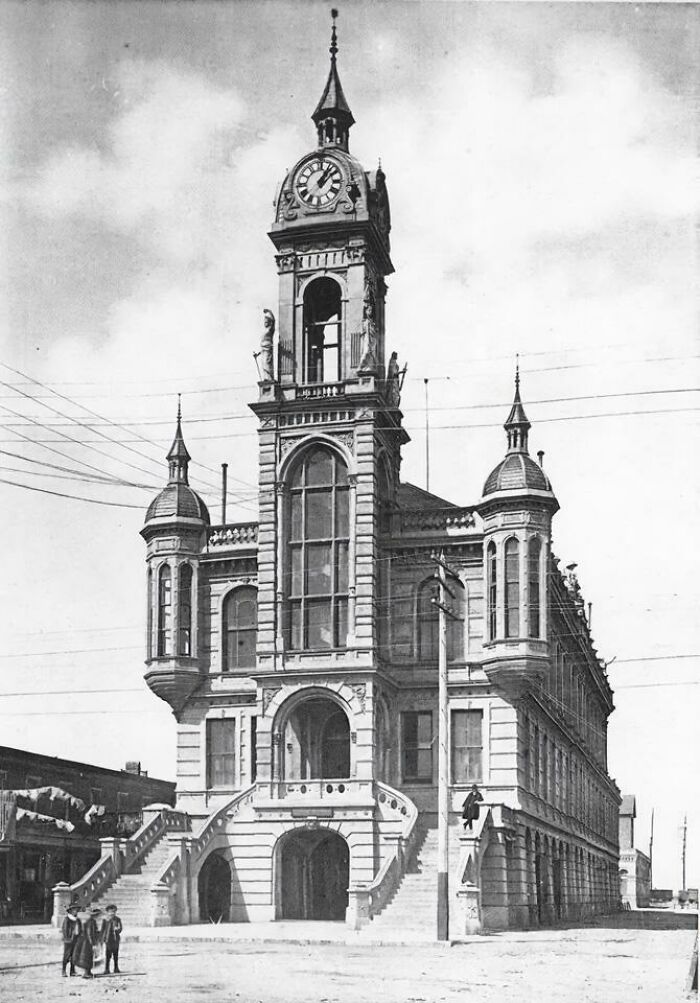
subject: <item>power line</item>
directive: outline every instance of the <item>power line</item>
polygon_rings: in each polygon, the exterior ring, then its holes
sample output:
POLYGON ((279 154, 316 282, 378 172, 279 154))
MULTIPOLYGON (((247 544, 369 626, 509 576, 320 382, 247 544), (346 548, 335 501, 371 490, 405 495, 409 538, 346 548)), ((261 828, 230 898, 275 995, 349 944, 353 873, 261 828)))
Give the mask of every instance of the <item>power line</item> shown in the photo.
POLYGON ((0 477, 0 483, 35 492, 42 493, 61 498, 80 501, 112 507, 135 509, 143 511, 143 506, 133 504, 114 502, 82 496, 78 496, 29 485, 23 484, 6 479, 0 477))

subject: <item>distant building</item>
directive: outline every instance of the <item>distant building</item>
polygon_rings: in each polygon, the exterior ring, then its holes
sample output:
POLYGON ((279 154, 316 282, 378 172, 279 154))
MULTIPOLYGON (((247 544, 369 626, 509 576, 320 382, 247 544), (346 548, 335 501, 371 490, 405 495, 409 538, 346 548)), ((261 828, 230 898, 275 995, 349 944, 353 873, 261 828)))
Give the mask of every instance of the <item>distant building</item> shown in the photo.
POLYGON ((646 908, 650 905, 651 883, 651 862, 648 856, 634 847, 634 820, 636 816, 636 800, 634 795, 623 795, 619 811, 620 882, 620 892, 623 906, 631 908, 646 908))
MULTIPOLYGON (((435 930, 437 871, 438 658, 441 640, 434 555, 440 551, 451 568, 454 614, 446 631, 452 931, 541 925, 606 912, 618 904, 618 791, 607 769, 607 722, 614 705, 605 666, 596 652, 573 564, 563 571, 552 551, 552 519, 560 506, 543 465, 528 454, 529 424, 517 385, 506 423, 505 451, 472 504, 454 503, 400 480, 401 448, 409 440, 400 410, 402 371, 385 340, 386 277, 392 273, 388 187, 381 166, 368 172, 348 150, 353 119, 338 77, 334 28, 328 81, 313 116, 318 141, 281 180, 270 232, 279 280, 277 319, 266 310, 259 357, 258 398, 251 406, 259 421, 259 522, 212 524, 206 506, 189 483, 189 461, 179 417, 169 460, 169 481, 149 506, 142 533, 147 545, 147 684, 174 709, 178 736, 177 801, 192 829, 181 838, 182 816, 154 819, 148 860, 136 846, 124 851, 129 864, 109 893, 154 923, 334 918, 367 929, 435 930), (461 808, 474 783, 483 796, 479 818, 464 831, 461 808)), ((418 197, 449 198, 437 178, 418 197)), ((428 331, 438 353, 441 332, 428 331)), ((455 321, 468 338, 468 318, 455 321)), ((581 471, 582 488, 594 473, 581 471)))
POLYGON ((131 834, 139 827, 143 807, 154 802, 173 804, 174 800, 174 783, 151 778, 142 772, 138 762, 127 763, 125 770, 119 771, 2 746, 0 750, 0 921, 48 921, 51 916, 51 895, 53 886, 60 882, 72 883, 100 857, 100 838, 131 834))

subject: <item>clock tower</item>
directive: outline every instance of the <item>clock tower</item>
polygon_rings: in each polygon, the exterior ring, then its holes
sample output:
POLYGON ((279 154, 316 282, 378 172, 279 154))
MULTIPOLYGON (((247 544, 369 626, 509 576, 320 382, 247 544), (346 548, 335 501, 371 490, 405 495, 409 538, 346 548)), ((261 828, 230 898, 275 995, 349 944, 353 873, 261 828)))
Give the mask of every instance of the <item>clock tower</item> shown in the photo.
POLYGON ((387 361, 385 346, 385 277, 394 271, 390 255, 390 211, 385 175, 380 166, 369 173, 349 151, 349 135, 354 119, 341 85, 337 65, 338 45, 334 10, 328 79, 312 118, 316 127, 316 148, 302 157, 283 179, 275 199, 275 217, 269 235, 275 247, 279 284, 276 352, 270 350, 268 321, 267 364, 263 364, 259 399, 252 407, 260 420, 260 527, 258 541, 258 670, 277 672, 292 665, 300 669, 309 657, 354 670, 373 668, 379 653, 379 591, 377 526, 396 501, 401 446, 408 438, 401 426, 399 373, 395 355, 387 361), (330 491, 328 508, 322 510, 320 484, 311 483, 318 476, 330 491))

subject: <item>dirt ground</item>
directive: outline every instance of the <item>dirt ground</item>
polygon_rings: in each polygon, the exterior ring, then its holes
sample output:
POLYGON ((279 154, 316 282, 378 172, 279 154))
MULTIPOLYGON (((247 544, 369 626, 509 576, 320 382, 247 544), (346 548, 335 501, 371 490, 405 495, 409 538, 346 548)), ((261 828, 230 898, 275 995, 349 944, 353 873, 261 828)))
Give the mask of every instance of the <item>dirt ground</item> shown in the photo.
POLYGON ((547 1003, 551 1000, 563 1003, 675 1003, 686 998, 684 987, 695 934, 689 930, 586 929, 497 934, 455 947, 350 946, 341 944, 316 945, 185 942, 128 942, 122 945, 122 975, 102 976, 89 980, 60 977, 60 943, 22 939, 0 941, 0 998, 4 1003, 108 1000, 179 1003, 205 997, 208 1003, 381 1003, 450 1003, 472 999, 476 1003, 547 1003))

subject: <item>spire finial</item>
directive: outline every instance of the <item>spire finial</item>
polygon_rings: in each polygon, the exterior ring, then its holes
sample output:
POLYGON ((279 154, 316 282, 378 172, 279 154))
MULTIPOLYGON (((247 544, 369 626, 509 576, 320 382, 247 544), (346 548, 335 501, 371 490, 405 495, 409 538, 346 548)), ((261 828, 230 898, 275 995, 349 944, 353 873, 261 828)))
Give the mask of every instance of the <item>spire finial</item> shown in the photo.
POLYGON ((177 420, 178 426, 181 422, 182 415, 181 408, 181 393, 178 393, 177 396, 178 400, 177 415, 177 420))
POLYGON ((173 443, 167 457, 169 465, 169 483, 176 482, 188 483, 188 464, 190 460, 190 456, 185 445, 181 425, 182 416, 181 401, 181 394, 178 392, 178 399, 176 429, 175 436, 173 443))
POLYGON ((347 151, 348 147, 348 134, 354 120, 341 86, 338 74, 336 57, 338 50, 336 19, 339 11, 335 8, 331 9, 332 23, 330 51, 330 69, 328 79, 322 96, 312 116, 317 128, 318 141, 319 147, 334 146, 347 151))
POLYGON ((329 51, 331 55, 331 58, 334 62, 338 51, 337 38, 336 20, 338 16, 338 10, 332 7, 331 12, 332 21, 331 42, 329 51))
POLYGON ((507 433, 508 451, 527 452, 528 440, 529 423, 521 401, 520 390, 519 355, 516 355, 515 389, 512 407, 504 427, 507 433))

